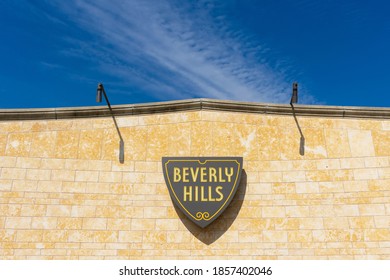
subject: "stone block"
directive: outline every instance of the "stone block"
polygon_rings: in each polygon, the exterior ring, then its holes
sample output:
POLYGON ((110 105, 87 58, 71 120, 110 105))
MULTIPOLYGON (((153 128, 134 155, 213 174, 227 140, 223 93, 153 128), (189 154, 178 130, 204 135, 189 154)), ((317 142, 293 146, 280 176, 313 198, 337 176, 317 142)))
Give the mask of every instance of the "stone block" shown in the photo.
POLYGON ((55 157, 58 158, 66 159, 73 158, 77 158, 78 154, 78 148, 80 136, 80 132, 76 130, 72 131, 73 130, 65 130, 63 131, 57 131, 56 140, 54 147, 55 147, 55 157))
POLYGON ((71 206, 63 205, 48 205, 47 208, 47 216, 50 217, 70 217, 71 213, 71 206))
MULTIPOLYGON (((7 167, 10 168, 16 167, 17 157, 4 156, 0 156, 0 167, 3 168, 7 167)), ((17 167, 20 168, 20 166, 17 167)))
POLYGON ((0 133, 0 156, 4 156, 5 154, 7 143, 7 134, 0 133))
POLYGON ((32 138, 32 134, 30 133, 12 133, 8 135, 8 137, 6 149, 6 153, 4 153, 8 156, 18 156, 25 157, 29 156, 29 154, 31 146, 32 138))
POLYGON ((164 184, 165 182, 164 178, 162 173, 145 173, 145 183, 150 184, 164 184))
POLYGON ((372 167, 389 167, 390 165, 389 157, 369 157, 365 158, 365 167, 371 168, 372 167))
POLYGON ((30 217, 8 217, 6 220, 5 224, 5 228, 8 229, 31 229, 31 224, 32 218, 30 217))
POLYGON ((165 207, 143 207, 144 214, 144 218, 148 219, 152 219, 165 218, 167 215, 167 208, 165 207))
POLYGON ((372 217, 364 217, 360 216, 358 217, 350 217, 348 218, 349 222, 349 227, 352 229, 364 229, 375 228, 374 218, 372 217))
POLYGON ((123 173, 122 180, 122 182, 128 183, 132 183, 141 184, 146 182, 146 174, 144 173, 123 173))
POLYGON ((374 144, 375 154, 377 156, 389 156, 390 154, 390 130, 383 130, 385 131, 377 130, 373 130, 372 132, 373 146, 374 144))
POLYGON ((325 170, 336 169, 340 169, 341 167, 341 160, 337 159, 321 159, 316 161, 316 166, 315 168, 311 168, 311 170, 325 170))
POLYGON ((338 217, 342 217, 359 216, 359 206, 357 205, 336 205, 334 206, 335 214, 338 217))
POLYGON ((289 219, 281 218, 274 218, 270 220, 273 225, 275 230, 298 230, 300 229, 300 225, 301 219, 299 218, 287 218, 289 219))
POLYGON ((255 182, 268 183, 281 182, 283 181, 283 177, 282 172, 260 172, 256 173, 247 173, 248 177, 248 182, 255 182))
POLYGON ((58 217, 57 220, 57 227, 58 229, 71 230, 78 230, 82 229, 82 225, 83 219, 81 218, 76 217, 74 218, 70 218, 66 216, 62 216, 64 217, 58 217))
POLYGON ((157 222, 156 223, 155 227, 157 231, 175 231, 179 230, 179 220, 175 219, 159 219, 155 221, 157 222))
POLYGON ((353 193, 365 192, 369 190, 367 181, 347 181, 343 183, 343 184, 345 192, 355 192, 353 193))
POLYGON ((32 218, 31 229, 56 229, 57 227, 57 218, 55 217, 34 217, 32 218))
POLYGON ((340 193, 344 192, 344 186, 342 182, 337 182, 331 181, 333 182, 319 182, 319 189, 320 193, 340 193))
POLYGON ((324 133, 323 129, 305 128, 303 130, 303 134, 305 138, 304 147, 304 154, 305 158, 310 159, 318 159, 325 158, 327 157, 327 153, 324 133))
POLYGON ((268 242, 275 243, 286 242, 288 241, 287 232, 285 231, 266 230, 262 232, 263 238, 263 242, 268 242))
POLYGON ((71 216, 74 217, 95 217, 96 211, 96 206, 88 206, 86 205, 82 206, 74 205, 73 207, 72 205, 71 216))
POLYGON ((289 217, 308 217, 310 212, 310 210, 309 206, 286 206, 285 208, 286 212, 286 216, 289 217))
MULTIPOLYGON (((12 182, 14 181, 10 180, 4 180, 0 179, 0 191, 11 191, 12 186, 12 182)), ((0 176, 1 178, 1 174, 0 176)))
POLYGON ((41 169, 51 169, 61 170, 65 169, 65 163, 66 161, 62 159, 50 158, 43 158, 41 162, 41 169))
POLYGON ((143 236, 142 232, 126 231, 119 231, 119 236, 118 240, 119 242, 128 243, 138 243, 143 242, 143 236))
POLYGON ((259 158, 266 160, 277 160, 281 159, 281 153, 279 149, 281 144, 280 140, 281 128, 274 126, 259 126, 257 129, 257 133, 256 138, 258 139, 259 153, 259 158))
POLYGON ((340 167, 343 169, 351 169, 364 168, 365 166, 365 159, 363 158, 341 158, 340 161, 340 167))
POLYGON ((156 221, 153 219, 141 219, 137 218, 139 219, 132 219, 131 222, 131 229, 135 231, 145 231, 154 230, 155 228, 156 221))
POLYGON ((191 123, 191 127, 190 150, 192 156, 209 156, 213 154, 213 127, 212 123, 203 121, 201 122, 195 122, 191 123))
POLYGON ((135 164, 134 171, 137 172, 154 173, 156 173, 158 168, 158 165, 162 163, 160 162, 153 161, 149 162, 143 161, 141 162, 135 162, 135 164))
POLYGON ((51 176, 51 170, 41 169, 27 169, 26 174, 26 179, 29 180, 45 181, 50 180, 51 176))
POLYGON ((83 224, 82 229, 91 230, 106 230, 107 228, 107 219, 105 218, 83 218, 83 224))
POLYGON ((38 192, 51 193, 57 193, 61 191, 62 186, 62 182, 60 181, 52 181, 48 180, 46 181, 38 181, 37 190, 38 192))
POLYGON ((298 182, 300 183, 296 183, 296 192, 299 194, 306 194, 315 193, 319 193, 319 184, 316 182, 298 182))
MULTIPOLYGON (((282 160, 298 160, 303 159, 303 157, 301 145, 301 136, 298 129, 294 128, 284 128, 280 133, 278 136, 280 139, 280 146, 277 151, 280 151, 282 160)), ((312 156, 316 153, 315 151, 310 155, 312 156)))
MULTIPOLYGON (((381 228, 390 229, 390 216, 375 216, 374 219, 375 223, 375 227, 377 228, 381 228)), ((364 228, 368 228, 370 227, 366 227, 364 228)))
POLYGON ((348 217, 333 217, 331 218, 327 217, 329 218, 324 218, 324 228, 327 229, 349 229, 348 217))
POLYGON ((388 228, 386 229, 382 229, 382 228, 380 229, 369 229, 365 230, 365 232, 364 239, 367 241, 390 241, 390 232, 388 228))
POLYGON ((352 157, 354 157, 375 156, 375 153, 372 139, 371 132, 370 130, 348 130, 348 135, 351 152, 352 157))
POLYGON ((310 209, 310 216, 313 217, 334 217, 335 214, 334 207, 333 205, 313 205, 309 207, 310 209))
POLYGON ((285 217, 286 215, 286 211, 285 207, 281 206, 268 206, 262 208, 262 216, 266 218, 269 217, 285 217))
POLYGON ((343 170, 329 170, 329 175, 332 181, 350 181, 354 179, 354 174, 353 170, 349 170, 345 169, 343 170))
POLYGON ((42 241, 45 242, 67 242, 68 240, 68 232, 64 230, 44 230, 43 233, 42 241))
POLYGON ((355 180, 374 180, 379 178, 378 174, 378 170, 374 168, 367 168, 365 169, 356 169, 353 171, 355 180))
POLYGON ((55 153, 56 136, 56 132, 37 132, 32 134, 32 140, 30 152, 30 156, 33 157, 40 157, 47 158, 54 157, 55 153))
MULTIPOLYGON (((116 118, 117 123, 119 128, 124 127, 128 127, 137 126, 139 123, 139 117, 137 116, 127 116, 125 117, 120 117, 116 118)), ((112 120, 107 120, 109 126, 113 126, 112 120)))
POLYGON ((379 179, 390 179, 390 167, 386 168, 380 168, 377 170, 378 172, 379 179))
POLYGON ((65 193, 84 193, 86 189, 86 183, 84 182, 63 182, 62 184, 61 191, 65 193))
MULTIPOLYGON (((19 168, 23 168, 36 169, 40 167, 41 162, 41 158, 36 158, 22 157, 18 157, 16 160, 16 164, 15 167, 19 168)), ((16 159, 14 158, 10 157, 12 158, 8 158, 8 161, 16 159)), ((5 165, 4 167, 6 167, 5 165)))
POLYGON ((307 171, 305 172, 307 181, 312 182, 325 182, 330 181, 330 175, 329 171, 325 170, 319 170, 315 171, 307 171))
MULTIPOLYGON (((299 242, 301 243, 312 242, 312 231, 308 230, 302 230, 298 231, 288 231, 287 234, 287 241, 290 242, 299 242)), ((300 250, 295 250, 300 252, 302 251, 300 250)))
POLYGON ((31 192, 36 190, 37 186, 37 181, 33 181, 17 180, 13 180, 12 187, 12 191, 17 192, 31 192))
POLYGON ((121 129, 122 136, 124 140, 125 144, 125 162, 130 161, 145 161, 147 156, 147 147, 149 147, 148 142, 148 126, 141 126, 139 127, 133 127, 129 128, 129 127, 121 129))
POLYGON ((26 171, 26 169, 18 168, 2 168, 1 173, 1 179, 6 180, 21 180, 25 179, 26 171))
POLYGON ((325 129, 325 138, 327 150, 327 154, 329 158, 338 158, 351 157, 350 145, 349 144, 348 134, 346 130, 340 129, 325 129))
POLYGON ((51 180, 61 181, 65 181, 69 182, 70 181, 74 181, 75 179, 75 171, 67 170, 52 170, 51 173, 51 180))
POLYGON ((147 148, 147 160, 155 161, 160 160, 164 156, 168 155, 169 138, 169 134, 170 132, 167 125, 156 125, 158 126, 154 126, 148 127, 147 136, 148 143, 147 148))
POLYGON ((78 158, 81 159, 98 160, 101 158, 101 154, 103 138, 103 131, 101 130, 81 130, 80 133, 78 153, 78 158))
POLYGON ((306 181, 306 175, 305 171, 286 171, 282 173, 283 178, 283 182, 301 182, 306 181))
POLYGON ((76 171, 75 176, 75 181, 78 182, 98 182, 99 180, 99 172, 97 171, 76 171))
POLYGON ((41 230, 18 230, 16 238, 17 243, 18 242, 42 242, 43 231, 41 230))
POLYGON ((323 218, 300 218, 299 221, 300 229, 307 230, 307 229, 311 229, 316 230, 325 228, 324 227, 323 218))
POLYGON ((238 242, 243 243, 251 243, 255 242, 255 243, 264 241, 263 240, 263 236, 261 232, 257 231, 242 231, 238 232, 238 242))
POLYGON ((150 232, 144 232, 143 235, 143 242, 148 243, 156 243, 163 244, 167 242, 167 237, 165 232, 154 232, 148 231, 150 232))
POLYGON ((22 205, 21 212, 21 216, 32 217, 41 217, 46 215, 47 209, 47 205, 41 205, 36 203, 34 204, 26 204, 22 205))
POLYGON ((124 218, 108 218, 107 221, 107 230, 115 230, 126 231, 130 231, 131 229, 131 220, 129 217, 128 219, 124 218))
POLYGON ((109 183, 102 183, 86 182, 86 186, 85 191, 86 193, 101 194, 106 194, 111 193, 111 188, 109 183))
POLYGON ((122 181, 122 173, 120 172, 99 172, 99 182, 104 183, 121 183, 122 181))
POLYGON ((168 137, 168 141, 167 154, 171 156, 185 156, 190 154, 191 138, 192 138, 191 131, 191 123, 179 123, 167 125, 167 130, 169 134, 168 137))
POLYGON ((385 215, 385 206, 382 204, 361 204, 363 205, 359 205, 359 212, 361 216, 380 216, 385 215))

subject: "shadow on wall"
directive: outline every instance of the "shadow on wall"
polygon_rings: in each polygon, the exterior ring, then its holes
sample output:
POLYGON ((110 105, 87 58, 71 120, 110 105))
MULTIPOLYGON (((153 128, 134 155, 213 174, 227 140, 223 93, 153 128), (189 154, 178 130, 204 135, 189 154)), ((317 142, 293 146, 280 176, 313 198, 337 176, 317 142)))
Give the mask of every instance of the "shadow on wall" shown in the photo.
POLYGON ((233 199, 230 204, 225 210, 215 221, 205 228, 201 228, 196 225, 185 216, 177 206, 173 203, 176 212, 182 222, 189 231, 199 240, 205 244, 209 245, 213 243, 217 240, 228 230, 235 220, 239 213, 241 208, 244 201, 245 196, 247 187, 247 175, 245 171, 246 170, 242 170, 241 181, 238 189, 233 199))
POLYGON ((297 118, 296 115, 294 105, 291 103, 292 110, 293 116, 299 132, 300 134, 300 143, 299 154, 302 156, 304 156, 305 152, 305 138, 302 131, 297 118))

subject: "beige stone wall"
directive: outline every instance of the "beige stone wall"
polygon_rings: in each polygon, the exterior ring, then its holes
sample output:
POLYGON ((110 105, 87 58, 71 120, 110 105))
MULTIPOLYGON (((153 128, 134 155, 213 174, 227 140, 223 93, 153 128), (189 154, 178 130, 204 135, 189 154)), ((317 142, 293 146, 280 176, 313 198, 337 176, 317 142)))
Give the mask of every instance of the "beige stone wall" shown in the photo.
POLYGON ((118 163, 118 136, 112 118, 0 122, 0 259, 282 259, 390 259, 390 120, 338 119, 311 117, 296 117, 305 139, 304 155, 300 155, 300 134, 293 116, 285 116, 207 111, 118 117, 117 121, 125 143, 125 164, 118 163), (207 229, 197 228, 174 208, 163 178, 161 163, 161 156, 243 156, 245 174, 237 194, 229 208, 207 229))

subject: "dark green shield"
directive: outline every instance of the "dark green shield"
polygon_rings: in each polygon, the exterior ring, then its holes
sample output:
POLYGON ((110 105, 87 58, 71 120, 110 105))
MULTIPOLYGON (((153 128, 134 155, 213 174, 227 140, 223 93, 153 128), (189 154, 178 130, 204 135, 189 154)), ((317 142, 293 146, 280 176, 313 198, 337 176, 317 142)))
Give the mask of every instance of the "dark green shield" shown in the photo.
POLYGON ((162 164, 164 177, 172 199, 177 206, 189 219, 199 226, 203 228, 207 226, 219 217, 228 206, 232 200, 237 190, 240 183, 243 161, 243 157, 162 157, 162 164))

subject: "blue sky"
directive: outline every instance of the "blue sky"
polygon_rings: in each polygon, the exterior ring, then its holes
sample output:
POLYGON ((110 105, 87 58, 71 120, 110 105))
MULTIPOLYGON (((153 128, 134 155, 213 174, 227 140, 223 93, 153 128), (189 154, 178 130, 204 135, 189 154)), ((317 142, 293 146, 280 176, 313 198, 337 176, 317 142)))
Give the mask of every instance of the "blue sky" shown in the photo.
POLYGON ((207 98, 276 103, 288 103, 291 95, 291 83, 297 81, 299 85, 300 104, 390 107, 390 1, 369 1, 331 0, 317 1, 295 0, 224 0, 216 1, 148 0, 109 1, 53 0, 20 1, 4 0, 0 4, 2 15, 0 19, 0 108, 60 107, 96 105, 95 96, 97 83, 102 81, 112 104, 124 104, 196 98, 207 98))

